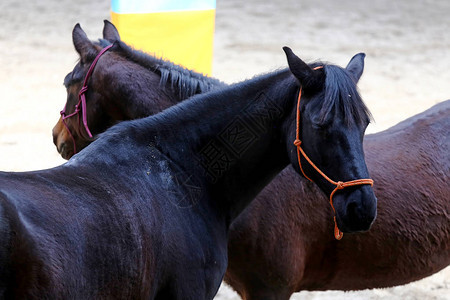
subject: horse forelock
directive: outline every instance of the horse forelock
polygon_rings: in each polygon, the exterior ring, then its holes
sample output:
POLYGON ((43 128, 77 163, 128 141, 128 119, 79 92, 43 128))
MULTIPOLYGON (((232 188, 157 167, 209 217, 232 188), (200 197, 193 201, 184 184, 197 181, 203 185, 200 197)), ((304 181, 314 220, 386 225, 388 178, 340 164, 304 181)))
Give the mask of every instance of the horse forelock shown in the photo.
MULTIPOLYGON (((81 70, 79 66, 81 59, 82 58, 79 58, 76 63, 76 65, 74 69, 69 73, 65 76, 63 83, 66 88, 75 83, 75 82, 79 82, 85 78, 87 70, 84 72, 80 72, 80 69, 81 70)), ((112 44, 110 41, 103 39, 99 39, 98 41, 93 43, 95 45, 99 47, 104 48, 112 44)), ((93 52, 88 59, 88 60, 92 61, 95 59, 96 53, 94 56, 93 52)))
POLYGON ((123 55, 128 59, 153 72, 157 72, 161 75, 160 85, 164 86, 168 84, 173 88, 178 90, 180 98, 182 100, 199 93, 203 93, 209 91, 215 87, 225 86, 225 84, 216 79, 212 78, 182 67, 171 62, 160 58, 157 58, 144 52, 134 49, 121 41, 117 41, 117 45, 123 55))
POLYGON ((363 101, 358 91, 356 84, 345 69, 334 65, 324 65, 325 77, 325 95, 321 104, 321 108, 318 112, 318 119, 321 124, 325 123, 333 116, 332 113, 338 109, 343 113, 343 117, 345 124, 349 125, 353 123, 358 124, 367 124, 372 118, 371 113, 363 101))
POLYGON ((112 44, 114 44, 108 40, 104 39, 99 39, 98 42, 93 43, 100 46, 103 48, 104 48, 112 44))

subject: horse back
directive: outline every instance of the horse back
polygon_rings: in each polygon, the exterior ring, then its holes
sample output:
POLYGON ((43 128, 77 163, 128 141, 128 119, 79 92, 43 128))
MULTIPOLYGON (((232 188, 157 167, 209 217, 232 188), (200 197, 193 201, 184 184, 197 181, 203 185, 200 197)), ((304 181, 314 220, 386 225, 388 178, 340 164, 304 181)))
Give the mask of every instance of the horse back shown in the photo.
POLYGON ((383 168, 372 168, 371 173, 379 173, 379 177, 393 180, 388 176, 392 172, 397 173, 398 176, 405 178, 404 184, 416 181, 414 186, 422 188, 432 187, 436 184, 435 180, 441 181, 442 188, 448 188, 448 185, 443 185, 444 182, 449 179, 450 169, 450 128, 450 99, 440 103, 427 110, 404 121, 382 132, 366 136, 365 142, 365 148, 368 158, 374 166, 379 166, 381 161, 389 163, 383 163, 383 168), (427 180, 432 182, 426 183, 427 180))

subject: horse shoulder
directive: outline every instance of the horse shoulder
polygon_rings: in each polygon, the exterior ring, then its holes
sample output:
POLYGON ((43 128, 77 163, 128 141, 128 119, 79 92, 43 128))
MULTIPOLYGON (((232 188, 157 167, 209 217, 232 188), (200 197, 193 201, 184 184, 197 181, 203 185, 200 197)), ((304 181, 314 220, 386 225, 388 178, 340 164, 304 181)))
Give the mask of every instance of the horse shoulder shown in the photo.
MULTIPOLYGON (((153 236, 157 241, 159 251, 155 254, 157 261, 156 268, 162 272, 155 272, 168 275, 159 278, 161 293, 162 295, 172 289, 164 287, 173 284, 191 294, 193 290, 203 291, 217 290, 220 286, 204 288, 221 281, 221 276, 225 271, 227 263, 226 247, 227 243, 225 221, 212 217, 216 213, 205 190, 204 182, 200 180, 190 172, 186 172, 177 164, 155 148, 149 148, 152 160, 148 161, 146 174, 151 191, 151 196, 148 200, 151 204, 149 210, 154 220, 153 224, 147 228, 149 236, 153 236), (191 278, 199 278, 196 283, 192 282, 191 278)), ((208 295, 204 297, 212 299, 213 295, 208 295)))

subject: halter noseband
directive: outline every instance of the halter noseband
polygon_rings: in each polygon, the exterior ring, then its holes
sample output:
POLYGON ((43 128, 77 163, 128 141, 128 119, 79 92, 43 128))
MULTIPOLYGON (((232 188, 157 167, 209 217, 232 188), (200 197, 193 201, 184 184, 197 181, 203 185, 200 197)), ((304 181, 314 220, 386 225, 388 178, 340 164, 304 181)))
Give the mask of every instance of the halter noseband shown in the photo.
POLYGON ((73 142, 74 154, 77 153, 76 148, 75 140, 68 126, 67 125, 65 120, 73 116, 78 115, 78 124, 80 123, 78 114, 81 110, 82 115, 82 119, 85 130, 89 137, 89 139, 93 137, 90 131, 87 123, 86 102, 86 98, 85 94, 88 89, 88 85, 87 84, 89 79, 92 74, 95 67, 99 59, 106 51, 110 49, 114 45, 109 45, 101 50, 96 57, 90 66, 88 71, 83 82, 83 85, 79 92, 78 97, 79 101, 75 106, 75 111, 67 116, 65 112, 66 108, 66 104, 61 112, 60 111, 62 121, 68 132, 73 142))
MULTIPOLYGON (((297 148, 297 154, 299 166, 301 171, 305 178, 313 182, 305 173, 302 167, 301 162, 301 154, 305 158, 310 165, 325 179, 332 184, 336 186, 334 190, 330 193, 329 201, 334 213, 334 224, 335 222, 334 234, 336 239, 339 240, 343 237, 343 233, 339 229, 337 225, 336 218, 336 214, 332 199, 335 193, 339 190, 343 189, 347 187, 359 185, 369 185, 373 186, 374 181, 371 179, 358 179, 344 182, 340 181, 337 182, 332 180, 321 171, 312 161, 305 153, 301 146, 302 142, 299 138, 300 118, 300 103, 302 92, 302 87, 300 87, 299 92, 297 108, 296 129, 296 138, 294 144, 297 148)), ((316 70, 324 67, 321 66, 313 69, 316 70)))

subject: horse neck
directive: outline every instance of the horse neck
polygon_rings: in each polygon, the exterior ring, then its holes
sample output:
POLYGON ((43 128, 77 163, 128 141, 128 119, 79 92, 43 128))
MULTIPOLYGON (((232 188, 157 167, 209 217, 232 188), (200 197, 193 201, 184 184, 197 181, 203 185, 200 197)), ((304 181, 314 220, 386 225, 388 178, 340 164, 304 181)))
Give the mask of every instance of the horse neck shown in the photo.
POLYGON ((192 96, 196 94, 203 93, 213 89, 225 86, 225 84, 216 79, 208 77, 161 59, 156 58, 145 53, 137 52, 125 45, 122 45, 128 58, 121 56, 113 56, 107 64, 107 68, 96 67, 103 70, 103 74, 101 77, 105 80, 99 80, 99 87, 106 95, 104 104, 106 108, 118 109, 123 115, 124 119, 133 119, 140 118, 155 114, 192 96), (107 86, 111 88, 105 91, 101 86, 107 86))
POLYGON ((182 169, 202 178, 205 187, 230 221, 236 217, 270 180, 289 163, 282 129, 287 117, 291 117, 298 87, 288 70, 279 73, 234 86, 229 89, 198 96, 189 101, 180 104, 151 119, 152 123, 158 124, 154 145, 182 169))
POLYGON ((93 77, 90 81, 90 86, 89 88, 102 95, 102 106, 106 112, 112 119, 123 120, 130 120, 144 117, 158 113, 167 108, 180 102, 182 100, 174 93, 173 89, 167 89, 160 84, 161 76, 157 73, 131 62, 120 60, 121 61, 114 60, 113 62, 109 61, 97 66, 93 77))

